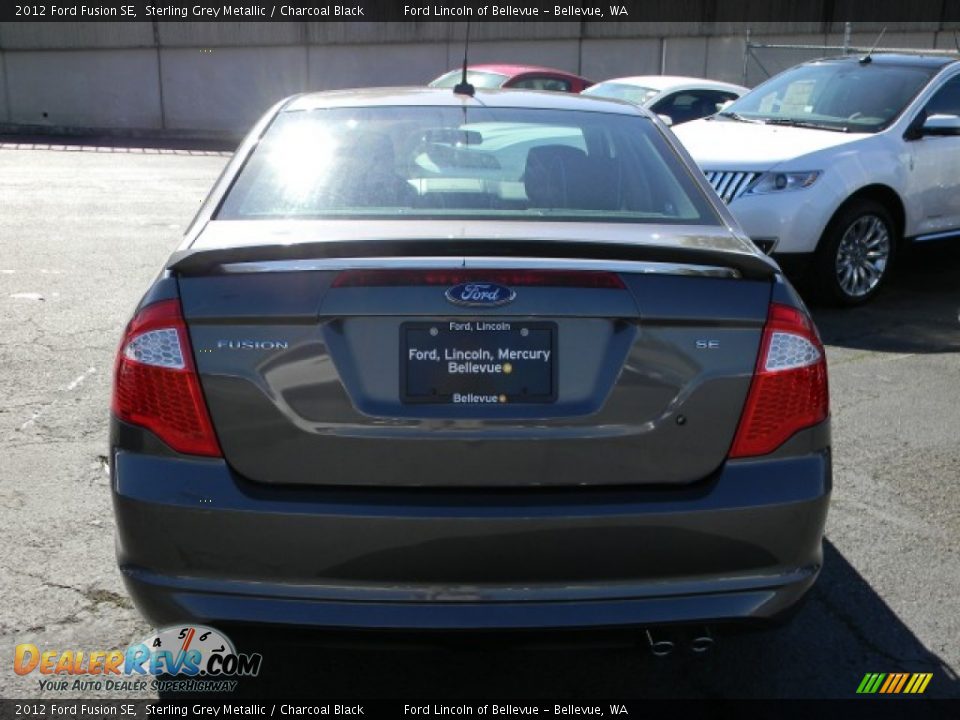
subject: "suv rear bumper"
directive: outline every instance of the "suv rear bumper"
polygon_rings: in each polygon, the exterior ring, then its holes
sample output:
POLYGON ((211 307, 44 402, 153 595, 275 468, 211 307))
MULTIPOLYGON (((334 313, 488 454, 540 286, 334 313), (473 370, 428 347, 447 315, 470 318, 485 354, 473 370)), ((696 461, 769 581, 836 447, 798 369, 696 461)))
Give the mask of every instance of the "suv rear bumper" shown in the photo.
POLYGON ((134 601, 148 619, 159 625, 181 622, 242 622, 335 628, 446 629, 572 628, 771 619, 790 609, 814 583, 822 560, 822 538, 831 486, 830 451, 728 463, 710 479, 685 488, 525 489, 486 492, 470 490, 297 489, 259 486, 237 477, 223 461, 157 456, 116 449, 112 466, 120 568, 134 601))

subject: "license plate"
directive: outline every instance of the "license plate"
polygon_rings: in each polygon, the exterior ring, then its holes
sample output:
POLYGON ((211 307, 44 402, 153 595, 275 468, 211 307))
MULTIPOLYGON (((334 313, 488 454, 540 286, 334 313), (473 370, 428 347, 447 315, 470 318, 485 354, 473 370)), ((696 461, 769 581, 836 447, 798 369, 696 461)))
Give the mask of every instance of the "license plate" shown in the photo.
POLYGON ((548 403, 556 401, 556 323, 485 320, 442 320, 444 321, 404 323, 401 327, 401 391, 403 402, 411 403, 487 405, 508 403, 548 403))

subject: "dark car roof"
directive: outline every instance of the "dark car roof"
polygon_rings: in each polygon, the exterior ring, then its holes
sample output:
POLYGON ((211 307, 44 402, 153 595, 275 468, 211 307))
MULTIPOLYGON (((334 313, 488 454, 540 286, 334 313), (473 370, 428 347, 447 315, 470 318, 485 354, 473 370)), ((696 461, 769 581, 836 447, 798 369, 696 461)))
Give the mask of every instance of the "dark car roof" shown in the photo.
MULTIPOLYGON (((870 57, 871 63, 876 65, 905 66, 936 68, 940 68, 960 60, 960 55, 934 54, 878 53, 872 53, 870 57)), ((814 63, 824 63, 828 62, 843 63, 859 63, 863 57, 863 53, 852 53, 848 55, 823 58, 818 60, 810 61, 814 63)))

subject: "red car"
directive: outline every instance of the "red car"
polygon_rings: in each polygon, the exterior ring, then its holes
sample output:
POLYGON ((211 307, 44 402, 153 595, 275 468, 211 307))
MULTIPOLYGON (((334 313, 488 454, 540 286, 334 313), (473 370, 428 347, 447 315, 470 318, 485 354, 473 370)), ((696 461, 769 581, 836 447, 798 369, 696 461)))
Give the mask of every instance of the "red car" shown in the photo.
MULTIPOLYGON (((503 64, 482 64, 468 67, 467 77, 469 83, 478 88, 513 88, 574 93, 579 93, 594 83, 582 77, 556 69, 527 65, 503 64)), ((462 69, 458 68, 442 75, 429 83, 430 87, 453 87, 461 81, 462 69)))

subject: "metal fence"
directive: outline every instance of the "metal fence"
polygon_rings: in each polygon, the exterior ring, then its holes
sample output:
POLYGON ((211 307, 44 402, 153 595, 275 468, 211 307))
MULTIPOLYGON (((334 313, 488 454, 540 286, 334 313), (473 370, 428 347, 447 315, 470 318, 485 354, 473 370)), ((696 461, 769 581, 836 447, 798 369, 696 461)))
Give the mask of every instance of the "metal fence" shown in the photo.
POLYGON ((759 42, 752 39, 751 29, 747 29, 742 71, 742 84, 751 87, 776 74, 797 64, 822 57, 834 55, 845 55, 853 53, 884 52, 955 56, 960 54, 960 36, 954 31, 954 49, 948 49, 929 47, 893 47, 880 45, 885 34, 885 29, 879 32, 875 41, 871 46, 852 44, 854 30, 853 23, 845 22, 842 44, 786 44, 759 42))

